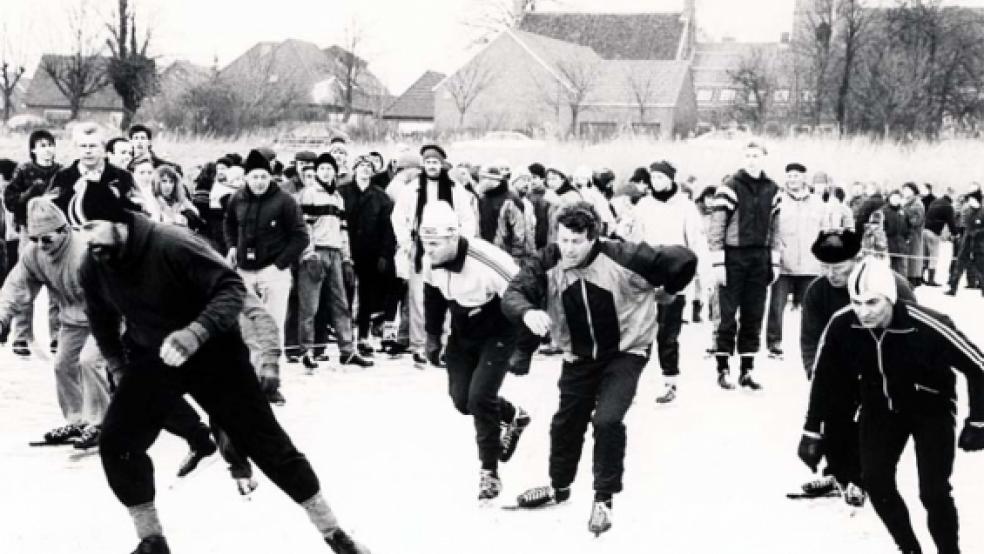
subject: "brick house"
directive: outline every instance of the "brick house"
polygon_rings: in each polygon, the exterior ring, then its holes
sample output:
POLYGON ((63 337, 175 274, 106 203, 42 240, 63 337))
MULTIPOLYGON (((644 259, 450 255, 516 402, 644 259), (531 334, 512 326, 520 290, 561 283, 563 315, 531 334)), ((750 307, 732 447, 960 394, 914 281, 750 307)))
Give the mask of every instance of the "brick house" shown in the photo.
POLYGON ((665 137, 688 133, 696 123, 696 103, 689 60, 693 52, 692 2, 688 11, 681 13, 615 14, 561 13, 527 13, 516 28, 505 30, 463 66, 435 86, 435 127, 437 131, 460 130, 516 129, 532 132, 602 136, 625 129, 665 137), (475 95, 464 94, 475 82, 483 84, 475 95), (465 110, 463 98, 475 96, 465 110))
POLYGON ((434 87, 447 76, 441 72, 427 71, 418 79, 386 109, 382 117, 383 120, 395 123, 398 133, 403 134, 422 133, 432 131, 434 127, 435 111, 435 98, 434 87))
MULTIPOLYGON (((52 124, 61 124, 67 122, 71 115, 71 108, 68 100, 44 69, 46 63, 55 63, 68 60, 70 56, 44 54, 34 73, 25 97, 26 112, 39 116, 52 124)), ((122 120, 123 112, 122 100, 111 85, 107 85, 82 100, 78 119, 95 121, 112 128, 118 128, 122 120)), ((103 63, 108 63, 108 58, 102 58, 103 63)))

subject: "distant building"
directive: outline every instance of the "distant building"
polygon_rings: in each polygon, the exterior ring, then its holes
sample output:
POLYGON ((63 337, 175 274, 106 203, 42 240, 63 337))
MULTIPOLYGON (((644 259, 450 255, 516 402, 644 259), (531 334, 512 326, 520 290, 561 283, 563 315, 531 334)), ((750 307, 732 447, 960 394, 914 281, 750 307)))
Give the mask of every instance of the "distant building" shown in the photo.
POLYGON ((383 120, 394 122, 399 133, 407 134, 433 131, 435 116, 435 98, 434 87, 447 76, 441 72, 427 71, 419 78, 384 111, 383 120))
MULTIPOLYGON (((71 116, 71 106, 67 98, 44 68, 49 63, 67 63, 71 57, 51 54, 44 54, 41 59, 28 88, 25 103, 27 112, 41 117, 50 123, 55 125, 67 122, 71 116)), ((118 128, 122 120, 123 112, 122 100, 112 87, 108 85, 83 99, 78 116, 79 120, 90 120, 99 122, 110 127, 118 128)), ((108 58, 99 58, 104 63, 108 63, 108 58)))

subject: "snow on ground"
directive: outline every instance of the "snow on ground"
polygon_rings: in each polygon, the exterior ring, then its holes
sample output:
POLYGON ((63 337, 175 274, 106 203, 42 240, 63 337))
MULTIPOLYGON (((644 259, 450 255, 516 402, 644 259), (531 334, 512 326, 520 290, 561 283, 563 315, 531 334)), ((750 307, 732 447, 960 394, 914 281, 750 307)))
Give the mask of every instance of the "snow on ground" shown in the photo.
MULTIPOLYGON (((513 512, 477 506, 478 466, 471 419, 456 414, 446 393, 446 375, 439 369, 414 370, 409 361, 382 361, 369 371, 322 371, 309 377, 295 364, 284 369, 286 406, 274 410, 300 449, 308 455, 341 522, 377 554, 729 553, 890 553, 895 549, 870 505, 854 514, 838 499, 790 501, 783 495, 811 476, 795 456, 807 390, 797 347, 799 311, 787 313, 785 363, 760 357, 757 375, 766 389, 758 394, 717 389, 712 361, 702 358, 709 337, 709 325, 685 325, 682 337, 682 374, 678 402, 661 408, 652 401, 662 385, 655 360, 643 375, 636 401, 627 418, 628 444, 624 492, 615 498, 614 529, 596 540, 586 529, 591 500, 591 440, 589 435, 572 498, 566 505, 535 512, 513 512)), ((30 448, 26 444, 60 421, 49 362, 16 360, 6 347, 0 351, 0 553, 130 553, 136 542, 129 518, 107 487, 97 455, 78 455, 68 447, 30 448)), ((176 554, 278 552, 301 554, 327 551, 301 511, 261 475, 259 488, 247 502, 239 496, 221 460, 195 473, 185 485, 169 490, 186 444, 165 432, 151 451, 157 471, 158 507, 171 548, 176 554)), ((536 359, 529 377, 508 377, 502 393, 531 412, 533 419, 513 460, 501 468, 507 500, 531 486, 546 484, 549 420, 557 405, 558 359, 536 359)), ((953 482, 963 524, 962 545, 965 552, 984 552, 984 528, 971 523, 984 516, 984 491, 979 484, 984 455, 958 452, 953 482)), ((984 344, 984 328, 977 317, 984 302, 976 291, 962 291, 956 299, 943 296, 940 289, 920 288, 918 294, 925 303, 951 314, 970 339, 984 344)), ((910 445, 900 465, 899 482, 924 548, 933 552, 918 494, 914 459, 910 445)), ((967 396, 960 380, 961 421, 967 396)))

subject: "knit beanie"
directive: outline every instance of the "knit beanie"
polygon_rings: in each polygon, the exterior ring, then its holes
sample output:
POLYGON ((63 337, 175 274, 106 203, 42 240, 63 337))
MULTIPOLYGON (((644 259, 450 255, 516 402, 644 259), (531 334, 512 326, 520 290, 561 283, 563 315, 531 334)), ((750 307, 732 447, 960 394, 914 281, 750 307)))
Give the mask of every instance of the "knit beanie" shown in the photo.
POLYGON ((649 168, 650 172, 657 172, 662 173, 668 177, 672 182, 675 178, 676 170, 674 166, 665 160, 652 163, 649 168))
POLYGON ((276 153, 272 148, 268 147, 261 147, 256 150, 260 153, 271 163, 276 157, 276 153))
POLYGON ((419 234, 422 239, 431 238, 456 236, 459 232, 460 224, 459 219, 453 208, 445 201, 431 201, 424 206, 419 229, 419 234))
POLYGON ((894 274, 891 268, 882 260, 868 257, 861 261, 848 278, 848 291, 852 300, 865 301, 876 295, 881 295, 886 297, 890 303, 896 304, 898 295, 894 274))
POLYGON ((67 219, 61 210, 53 203, 51 199, 42 196, 33 198, 28 202, 27 209, 27 217, 28 233, 34 236, 38 236, 53 232, 67 225, 67 219))
POLYGON ((243 166, 245 174, 248 175, 255 170, 263 170, 271 174, 271 169, 269 161, 260 151, 255 149, 250 151, 243 166))
POLYGON ((361 155, 356 158, 352 165, 351 169, 353 173, 357 170, 358 166, 362 164, 367 164, 373 172, 375 168, 371 157, 367 155, 361 155))
POLYGON ((632 175, 629 180, 630 183, 642 183, 648 186, 646 187, 651 187, 651 177, 649 171, 644 167, 640 167, 635 169, 632 175))
POLYGON ((338 170, 337 162, 331 154, 327 152, 324 152, 315 159, 314 165, 315 171, 321 165, 325 163, 331 165, 336 174, 338 170))
POLYGON ((130 223, 133 215, 127 211, 127 203, 119 197, 118 192, 108 185, 98 182, 87 182, 70 198, 66 211, 67 218, 70 224, 77 227, 89 221, 107 221, 115 223, 130 223))
POLYGON ((838 263, 853 259, 861 249, 861 239, 853 229, 835 229, 820 231, 810 250, 820 262, 831 264, 838 263))
POLYGON ((443 161, 447 160, 447 156, 445 152, 439 145, 433 144, 429 144, 421 147, 420 154, 421 158, 425 160, 432 157, 436 157, 443 161))
POLYGON ((528 170, 530 174, 541 179, 546 180, 546 171, 545 167, 541 164, 537 162, 532 164, 528 166, 528 170))

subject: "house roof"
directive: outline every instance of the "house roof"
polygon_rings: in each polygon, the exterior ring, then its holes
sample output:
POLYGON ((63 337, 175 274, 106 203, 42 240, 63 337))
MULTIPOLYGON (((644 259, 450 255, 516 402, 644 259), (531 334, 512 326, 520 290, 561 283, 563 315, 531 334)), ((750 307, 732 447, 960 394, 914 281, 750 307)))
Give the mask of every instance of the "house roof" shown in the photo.
POLYGON ((445 78, 444 74, 432 71, 427 71, 387 108, 383 119, 425 119, 430 120, 434 118, 434 100, 435 94, 432 89, 445 78))
MULTIPOLYGON (((30 83, 25 102, 29 107, 67 109, 71 108, 68 101, 44 68, 47 63, 69 63, 72 57, 52 54, 44 54, 41 59, 30 83)), ((107 85, 84 99, 81 104, 81 109, 98 110, 115 110, 122 111, 122 100, 111 86, 107 85)), ((99 59, 101 63, 108 64, 108 58, 103 57, 99 59)))
POLYGON ((159 76, 159 95, 171 97, 179 95, 191 88, 208 80, 212 77, 212 71, 208 68, 194 64, 185 60, 177 60, 165 68, 159 76))
POLYGON ((793 81, 791 52, 790 46, 780 43, 757 43, 718 42, 714 43, 701 43, 697 45, 692 66, 695 88, 710 87, 719 87, 733 85, 729 72, 737 69, 745 58, 756 55, 762 55, 765 62, 774 70, 780 86, 789 87, 793 81))
POLYGON ((644 60, 675 60, 685 26, 680 13, 647 13, 625 14, 596 13, 534 12, 525 14, 517 27, 518 30, 590 47, 603 59, 644 60))

